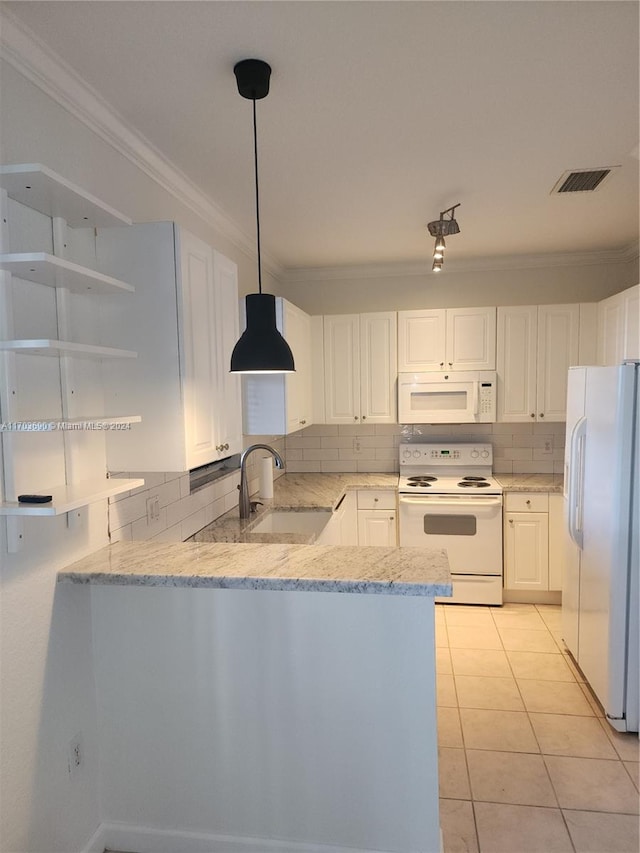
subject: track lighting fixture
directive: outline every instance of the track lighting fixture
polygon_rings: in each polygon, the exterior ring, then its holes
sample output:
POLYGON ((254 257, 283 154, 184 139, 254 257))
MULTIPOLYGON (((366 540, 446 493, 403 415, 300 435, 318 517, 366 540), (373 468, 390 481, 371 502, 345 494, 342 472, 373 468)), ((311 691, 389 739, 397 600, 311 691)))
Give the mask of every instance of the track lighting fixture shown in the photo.
POLYGON ((290 373, 295 371, 293 355, 290 348, 276 326, 275 295, 262 293, 258 164, 257 130, 256 119, 256 100, 265 98, 269 91, 271 68, 266 62, 258 59, 246 59, 236 64, 234 68, 239 94, 253 103, 253 129, 254 153, 258 278, 259 292, 245 296, 246 318, 246 328, 232 351, 230 371, 236 373, 290 373))
POLYGON ((445 236, 449 236, 460 232, 459 226, 455 219, 454 211, 461 204, 459 203, 440 213, 439 219, 428 223, 427 227, 431 236, 436 237, 434 249, 432 271, 436 272, 441 271, 444 260, 444 252, 446 247, 445 240, 445 236))

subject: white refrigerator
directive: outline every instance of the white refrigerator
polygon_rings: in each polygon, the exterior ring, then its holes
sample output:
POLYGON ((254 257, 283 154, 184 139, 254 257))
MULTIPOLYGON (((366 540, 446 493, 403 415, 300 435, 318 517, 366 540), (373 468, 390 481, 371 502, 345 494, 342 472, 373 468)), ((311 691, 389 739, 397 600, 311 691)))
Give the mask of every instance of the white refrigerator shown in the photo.
POLYGON ((640 449, 639 445, 640 409, 638 398, 638 362, 611 367, 574 367, 569 370, 565 456, 565 517, 571 541, 563 581, 562 616, 564 641, 602 705, 610 724, 619 731, 638 731, 640 701, 639 670, 640 666, 638 517, 639 511, 640 449))

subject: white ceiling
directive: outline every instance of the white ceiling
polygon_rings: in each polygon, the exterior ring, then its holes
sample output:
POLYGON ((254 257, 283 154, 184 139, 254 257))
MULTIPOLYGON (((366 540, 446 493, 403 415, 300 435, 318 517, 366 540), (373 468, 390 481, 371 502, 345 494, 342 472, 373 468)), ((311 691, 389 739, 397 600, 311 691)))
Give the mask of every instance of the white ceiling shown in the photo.
POLYGON ((433 248, 425 224, 458 201, 461 233, 449 240, 449 257, 463 259, 520 254, 623 250, 638 238, 638 4, 634 2, 536 2, 469 0, 274 2, 86 2, 24 2, 3 4, 91 85, 138 131, 205 192, 246 234, 254 235, 251 104, 238 95, 232 68, 238 60, 252 56, 268 61, 273 69, 270 95, 258 107, 263 248, 286 268, 429 260, 433 248), (550 191, 564 170, 621 166, 597 193, 551 197, 550 191))

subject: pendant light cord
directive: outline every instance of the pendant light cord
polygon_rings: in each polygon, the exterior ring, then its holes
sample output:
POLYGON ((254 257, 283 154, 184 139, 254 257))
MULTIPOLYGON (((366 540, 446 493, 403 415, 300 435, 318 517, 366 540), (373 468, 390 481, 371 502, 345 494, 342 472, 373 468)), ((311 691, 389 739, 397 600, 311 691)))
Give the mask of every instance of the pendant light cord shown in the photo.
POLYGON ((255 180, 256 213, 257 231, 257 250, 258 272, 258 277, 259 293, 262 294, 261 263, 260 217, 259 200, 258 165, 257 131, 256 114, 256 102, 254 98, 252 101, 253 107, 254 150, 255 180))

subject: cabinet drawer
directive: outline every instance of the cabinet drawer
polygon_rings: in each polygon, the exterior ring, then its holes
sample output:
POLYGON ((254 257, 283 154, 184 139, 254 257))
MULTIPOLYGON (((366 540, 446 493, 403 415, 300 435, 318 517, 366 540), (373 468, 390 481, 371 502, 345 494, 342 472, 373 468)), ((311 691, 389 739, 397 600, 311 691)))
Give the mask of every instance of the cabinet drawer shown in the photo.
POLYGON ((517 493, 511 492, 507 492, 505 496, 505 510, 513 512, 548 512, 548 493, 529 493, 523 492, 517 493))
POLYGON ((358 509, 365 509, 396 510, 396 492, 393 490, 371 490, 358 490, 357 495, 357 503, 358 509))

